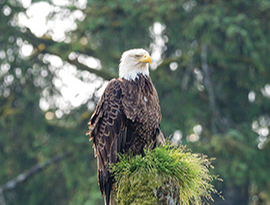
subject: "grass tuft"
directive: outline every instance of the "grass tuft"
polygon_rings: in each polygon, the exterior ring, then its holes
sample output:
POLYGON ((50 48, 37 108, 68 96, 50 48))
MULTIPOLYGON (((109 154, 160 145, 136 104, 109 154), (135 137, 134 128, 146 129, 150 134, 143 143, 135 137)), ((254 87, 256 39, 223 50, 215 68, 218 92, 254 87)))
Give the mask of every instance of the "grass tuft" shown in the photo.
POLYGON ((192 204, 204 204, 209 201, 213 201, 211 194, 217 192, 211 182, 219 178, 210 174, 209 169, 214 169, 210 162, 214 159, 208 159, 206 155, 200 154, 193 154, 183 146, 177 147, 167 144, 163 147, 160 146, 151 151, 145 149, 145 156, 133 156, 132 153, 121 155, 119 157, 119 162, 111 166, 111 170, 115 178, 115 196, 118 205, 125 205, 140 204, 144 205, 163 204, 181 204, 185 205, 192 204))

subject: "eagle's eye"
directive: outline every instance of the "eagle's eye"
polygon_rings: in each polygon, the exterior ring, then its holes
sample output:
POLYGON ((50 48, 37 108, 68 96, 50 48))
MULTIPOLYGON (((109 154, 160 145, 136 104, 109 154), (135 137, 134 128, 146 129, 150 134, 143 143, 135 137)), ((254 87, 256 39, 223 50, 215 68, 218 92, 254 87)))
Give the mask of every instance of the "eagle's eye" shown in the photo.
POLYGON ((135 58, 139 58, 141 56, 139 55, 135 55, 135 58))

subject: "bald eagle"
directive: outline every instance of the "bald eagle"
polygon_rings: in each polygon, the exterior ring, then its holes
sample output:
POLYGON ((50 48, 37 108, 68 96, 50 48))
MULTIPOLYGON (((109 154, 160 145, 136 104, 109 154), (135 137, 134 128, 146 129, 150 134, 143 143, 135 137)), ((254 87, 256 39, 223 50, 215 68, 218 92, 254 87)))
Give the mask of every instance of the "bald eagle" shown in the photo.
POLYGON ((97 162, 98 178, 100 190, 102 194, 105 192, 105 204, 110 205, 110 195, 113 182, 113 178, 109 170, 109 165, 117 162, 118 158, 118 153, 126 153, 131 151, 135 155, 144 155, 144 148, 153 149, 158 141, 164 144, 164 137, 160 129, 161 115, 158 96, 157 92, 152 83, 149 73, 149 67, 148 63, 151 64, 151 58, 148 52, 143 49, 132 49, 123 53, 119 65, 119 79, 113 79, 109 82, 97 104, 89 122, 89 130, 87 133, 93 141, 93 145, 97 162))

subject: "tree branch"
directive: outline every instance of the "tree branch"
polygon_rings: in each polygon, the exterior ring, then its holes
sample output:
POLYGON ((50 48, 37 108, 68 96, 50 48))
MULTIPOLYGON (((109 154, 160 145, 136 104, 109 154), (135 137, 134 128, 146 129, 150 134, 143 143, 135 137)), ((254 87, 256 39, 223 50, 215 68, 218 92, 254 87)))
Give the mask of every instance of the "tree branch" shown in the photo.
POLYGON ((32 176, 43 170, 45 168, 52 164, 62 160, 72 154, 72 152, 67 152, 61 155, 56 155, 46 162, 44 163, 39 163, 33 166, 29 169, 20 174, 16 177, 7 182, 7 183, 0 185, 0 205, 5 205, 5 201, 3 192, 7 190, 11 190, 15 188, 17 185, 17 184, 25 181, 32 176))
POLYGON ((219 112, 216 106, 215 99, 214 91, 211 80, 209 72, 209 70, 207 62, 207 46, 206 44, 202 44, 201 49, 201 64, 202 70, 204 77, 204 83, 206 90, 208 94, 209 104, 209 108, 212 114, 211 125, 212 133, 216 133, 217 132, 216 127, 215 125, 219 114, 219 112))
POLYGON ((190 61, 184 73, 181 85, 182 90, 185 91, 187 90, 189 81, 190 79, 190 74, 193 69, 194 69, 193 66, 193 58, 191 57, 190 61))
MULTIPOLYGON (((91 72, 89 73, 93 73, 101 77, 105 80, 111 80, 112 78, 116 78, 118 77, 111 72, 108 72, 103 69, 99 70, 91 68, 78 62, 78 60, 76 59, 74 60, 66 59, 64 60, 71 64, 75 65, 79 70, 85 70, 91 72)), ((52 52, 51 54, 53 54, 52 52)))
MULTIPOLYGON (((25 34, 25 38, 36 48, 35 55, 34 53, 32 57, 34 57, 41 53, 50 53, 48 54, 59 56, 62 60, 74 65, 80 70, 85 70, 95 74, 101 77, 105 80, 109 80, 113 78, 118 77, 112 73, 107 71, 104 69, 99 70, 91 68, 78 62, 78 60, 77 59, 73 60, 68 59, 68 54, 67 52, 63 53, 59 53, 54 50, 50 49, 50 45, 51 46, 56 43, 52 39, 48 38, 39 38, 32 34, 30 30, 28 28, 28 32, 25 34)), ((62 43, 58 43, 62 50, 66 51, 70 50, 71 53, 72 46, 69 44, 62 43)), ((94 53, 91 49, 91 52, 86 53, 89 55, 94 54, 94 53)), ((86 49, 89 50, 89 49, 90 48, 86 49)))

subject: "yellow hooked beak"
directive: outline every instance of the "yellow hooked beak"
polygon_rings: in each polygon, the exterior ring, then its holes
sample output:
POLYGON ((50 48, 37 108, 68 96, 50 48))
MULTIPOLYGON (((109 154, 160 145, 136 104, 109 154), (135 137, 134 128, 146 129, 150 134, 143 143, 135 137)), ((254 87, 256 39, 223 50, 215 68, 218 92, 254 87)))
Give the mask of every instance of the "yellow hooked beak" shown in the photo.
POLYGON ((149 55, 146 55, 142 56, 139 60, 140 62, 147 63, 151 64, 151 57, 149 55))

